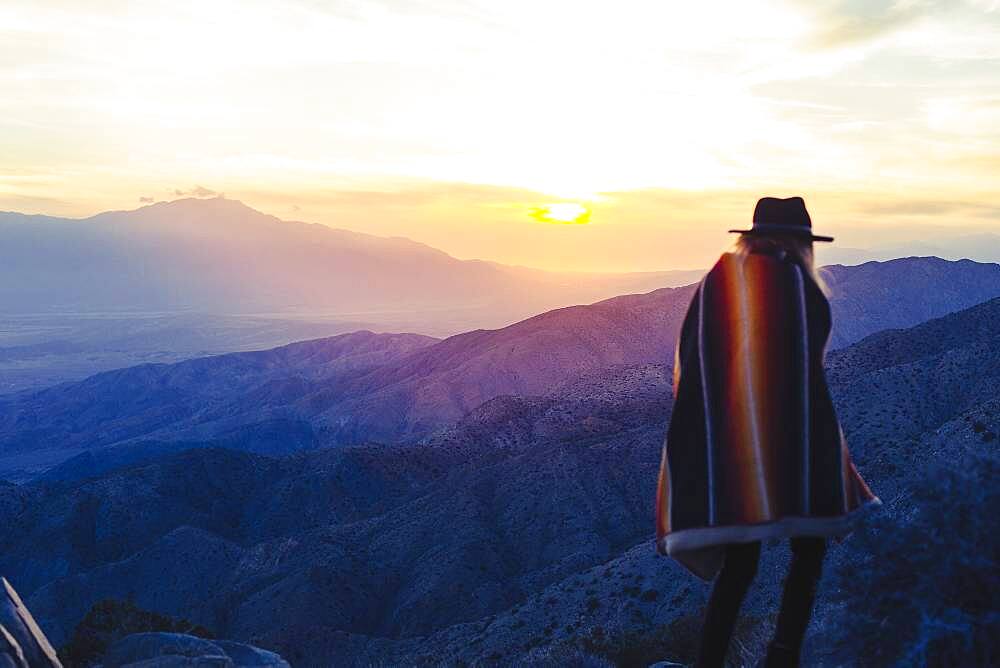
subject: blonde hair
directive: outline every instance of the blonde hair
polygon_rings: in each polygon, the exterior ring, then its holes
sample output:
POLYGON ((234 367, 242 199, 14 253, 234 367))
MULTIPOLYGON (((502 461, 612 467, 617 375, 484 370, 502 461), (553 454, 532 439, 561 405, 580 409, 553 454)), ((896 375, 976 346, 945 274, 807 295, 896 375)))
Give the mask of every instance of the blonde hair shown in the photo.
POLYGON ((774 235, 740 234, 731 252, 738 255, 746 255, 757 252, 761 252, 790 257, 805 273, 809 275, 823 293, 829 297, 829 289, 826 283, 815 266, 812 241, 807 238, 798 237, 790 235, 774 235))

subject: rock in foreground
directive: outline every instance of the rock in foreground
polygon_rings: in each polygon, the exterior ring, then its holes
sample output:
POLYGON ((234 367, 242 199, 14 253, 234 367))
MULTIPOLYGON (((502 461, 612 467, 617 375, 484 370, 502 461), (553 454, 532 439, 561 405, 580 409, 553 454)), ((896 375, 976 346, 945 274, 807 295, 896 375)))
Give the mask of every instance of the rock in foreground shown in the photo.
POLYGON ((54 650, 15 590, 5 578, 0 578, 3 590, 0 596, 0 665, 4 668, 63 668, 54 650))
POLYGON ((197 666, 224 668, 290 668, 289 664, 277 654, 245 644, 221 640, 209 640, 190 635, 175 633, 151 632, 130 635, 115 643, 108 651, 104 658, 104 668, 157 668, 197 666))

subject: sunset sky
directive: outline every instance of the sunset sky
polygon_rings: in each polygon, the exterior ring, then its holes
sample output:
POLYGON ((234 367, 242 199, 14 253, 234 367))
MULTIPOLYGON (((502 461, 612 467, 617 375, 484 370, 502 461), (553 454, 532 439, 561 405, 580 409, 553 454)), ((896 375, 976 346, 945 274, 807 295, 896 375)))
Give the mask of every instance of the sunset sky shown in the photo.
POLYGON ((928 1, 548 2, 543 0, 153 1, 13 0, 0 4, 0 209, 78 217, 181 196, 223 194, 275 215, 378 234, 407 236, 454 254, 553 269, 652 270, 703 266, 727 241, 725 229, 746 224, 758 195, 805 195, 817 229, 835 235, 843 246, 861 247, 1000 230, 1000 0, 928 1))

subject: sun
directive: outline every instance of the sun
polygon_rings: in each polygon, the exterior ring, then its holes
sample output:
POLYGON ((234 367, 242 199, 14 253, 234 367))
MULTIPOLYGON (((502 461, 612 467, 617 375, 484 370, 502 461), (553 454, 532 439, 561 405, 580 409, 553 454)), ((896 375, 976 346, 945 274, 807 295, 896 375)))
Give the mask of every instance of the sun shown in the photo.
POLYGON ((562 202, 549 204, 531 209, 530 216, 541 222, 564 224, 585 224, 589 222, 591 212, 586 206, 575 202, 562 202))

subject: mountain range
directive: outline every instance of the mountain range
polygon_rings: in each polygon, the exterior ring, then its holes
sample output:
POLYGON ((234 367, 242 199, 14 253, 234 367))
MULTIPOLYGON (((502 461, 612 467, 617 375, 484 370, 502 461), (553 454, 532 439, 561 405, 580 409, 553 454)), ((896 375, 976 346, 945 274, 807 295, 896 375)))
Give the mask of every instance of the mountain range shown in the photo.
POLYGON ((817 248, 817 259, 825 264, 859 264, 870 261, 883 261, 900 257, 917 256, 934 256, 946 259, 969 259, 981 262, 996 262, 1000 256, 1000 234, 988 232, 954 233, 945 228, 940 228, 928 238, 923 238, 905 243, 876 243, 866 248, 853 248, 835 244, 817 248))
POLYGON ((0 395, 81 379, 98 372, 150 362, 174 362, 218 353, 264 349, 292 342, 365 329, 446 336, 476 328, 502 326, 549 309, 699 280, 701 270, 605 274, 544 271, 477 260, 460 260, 410 239, 379 237, 321 225, 279 220, 233 200, 219 197, 162 202, 132 211, 106 212, 81 220, 0 212, 0 395))
MULTIPOLYGON (((372 389, 370 411, 388 402, 385 387, 405 387, 415 406, 450 394, 407 384, 426 377, 430 388, 455 388, 445 405, 485 399, 442 427, 399 432, 408 443, 288 446, 280 458, 256 452, 255 435, 182 443, 157 440, 97 449, 26 484, 0 487, 0 564, 57 647, 90 606, 102 598, 128 599, 145 608, 187 618, 220 634, 277 650, 295 666, 506 664, 552 666, 606 660, 622 665, 644 665, 663 658, 689 660, 707 590, 670 560, 655 557, 651 543, 653 486, 670 405, 671 360, 656 350, 669 336, 644 348, 644 318, 674 319, 646 311, 671 292, 629 297, 538 317, 515 328, 547 355, 511 354, 512 333, 472 332, 461 347, 419 337, 363 333, 266 352, 118 372, 116 398, 104 397, 105 375, 32 401, 56 407, 36 422, 94 438, 150 420, 144 408, 167 420, 180 410, 162 398, 202 388, 192 403, 204 405, 230 385, 244 388, 247 405, 300 384, 372 389), (122 423, 87 426, 104 401, 122 402, 122 423), (505 371, 507 385, 481 389, 479 373, 505 371), (599 341, 603 316, 616 338, 599 341), (281 379, 283 367, 297 369, 294 380, 281 379), (258 374, 267 379, 250 388, 245 381, 258 374)), ((884 518, 831 550, 805 665, 859 665, 856 648, 870 642, 907 664, 949 665, 967 633, 984 642, 1000 625, 969 595, 944 597, 938 587, 913 588, 906 601, 893 603, 894 587, 859 585, 879 577, 943 583, 997 593, 988 565, 997 548, 987 529, 997 499, 987 476, 997 470, 1000 423, 1000 298, 910 327, 878 332, 830 353, 827 374, 857 464, 886 505, 884 518), (934 521, 939 536, 925 534, 926 559, 896 536, 919 535, 934 512, 961 523, 934 521), (891 639, 875 622, 860 628, 851 620, 870 611, 893 621, 891 639)), ((760 650, 779 594, 783 551, 768 550, 736 645, 747 656, 760 650)), ((276 431, 294 442, 300 433, 287 424, 276 431)), ((324 416, 323 392, 306 394, 324 416)))
MULTIPOLYGON (((78 454, 142 442, 224 442, 243 449, 272 454, 337 444, 416 442, 449 425, 494 397, 544 394, 619 365, 668 365, 693 286, 616 297, 590 305, 559 308, 497 330, 475 330, 441 340, 419 335, 360 332, 289 345, 272 350, 213 356, 172 364, 148 364, 99 374, 82 381, 0 398, 0 475, 20 480, 78 454)), ((851 267, 826 267, 835 324, 830 348, 839 348, 885 327, 905 327, 1000 294, 1000 266, 963 261, 950 262, 932 258, 911 258, 851 267)))
MULTIPOLYGON (((228 352, 260 350, 298 341, 359 331, 414 332, 442 338, 479 328, 499 328, 553 308, 582 304, 619 295, 687 285, 699 279, 703 270, 608 274, 560 273, 457 258, 409 239, 377 237, 321 225, 284 221, 254 210, 237 201, 218 197, 161 202, 132 211, 106 212, 81 220, 0 212, 0 395, 36 389, 142 363, 169 363, 228 352)), ((856 300, 856 304, 841 303, 845 315, 833 345, 844 345, 871 331, 864 311, 881 297, 863 295, 866 284, 902 301, 898 309, 884 311, 885 325, 903 327, 998 295, 995 265, 934 263, 928 260, 883 278, 879 263, 866 263, 861 268, 830 266, 825 271, 829 281, 856 281, 840 291, 856 300)), ((976 240, 984 247, 992 243, 986 236, 976 240)))

